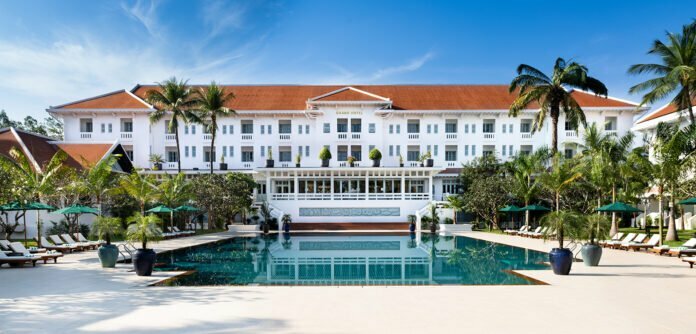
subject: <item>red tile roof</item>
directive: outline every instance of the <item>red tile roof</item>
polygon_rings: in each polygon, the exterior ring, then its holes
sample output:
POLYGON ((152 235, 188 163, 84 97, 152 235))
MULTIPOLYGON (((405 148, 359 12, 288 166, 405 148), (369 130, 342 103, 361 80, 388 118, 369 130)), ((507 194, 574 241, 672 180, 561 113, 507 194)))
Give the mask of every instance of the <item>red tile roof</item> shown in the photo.
POLYGON ((98 163, 104 156, 108 154, 113 144, 89 144, 67 143, 57 143, 56 146, 65 152, 68 156, 66 163, 71 166, 77 168, 82 168, 82 169, 91 167, 98 163))
POLYGON ((149 108, 149 106, 142 101, 125 90, 117 91, 75 102, 62 105, 61 106, 53 107, 53 109, 140 109, 149 108))
POLYGON ((373 96, 360 91, 348 88, 323 96, 319 98, 313 99, 313 101, 384 101, 384 99, 379 97, 373 96))
MULTIPOLYGON (((356 85, 351 87, 393 100, 393 109, 402 110, 507 110, 514 99, 516 94, 509 94, 507 85, 356 85)), ((236 110, 304 110, 308 100, 346 87, 337 85, 229 85, 224 87, 233 92, 236 97, 226 106, 236 110)), ((635 107, 635 104, 607 98, 597 97, 591 94, 576 91, 572 93, 584 107, 635 107)), ((148 90, 157 89, 154 85, 144 86, 138 85, 133 90, 134 94, 144 99, 148 90)), ((351 99, 358 98, 357 92, 352 91, 343 95, 343 99, 351 99)))
MULTIPOLYGON (((666 105, 665 106, 654 111, 646 117, 638 122, 638 124, 645 122, 664 116, 680 111, 676 105, 672 103, 666 105)), ((696 99, 695 97, 692 101, 692 105, 696 105, 696 99)))

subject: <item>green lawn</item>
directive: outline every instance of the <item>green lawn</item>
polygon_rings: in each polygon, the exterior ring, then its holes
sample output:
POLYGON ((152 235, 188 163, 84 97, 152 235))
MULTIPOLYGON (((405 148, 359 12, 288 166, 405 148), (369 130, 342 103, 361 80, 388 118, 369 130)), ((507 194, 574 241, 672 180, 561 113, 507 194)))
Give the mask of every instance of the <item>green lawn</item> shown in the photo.
MULTIPOLYGON (((694 233, 696 233, 696 230, 677 230, 680 241, 665 241, 664 244, 671 246, 680 246, 689 239, 694 237, 694 233)), ((645 233, 645 229, 633 228, 620 228, 620 232, 627 233, 645 233)), ((650 235, 658 233, 658 227, 650 227, 650 235)), ((663 237, 667 230, 665 227, 663 230, 663 237)))

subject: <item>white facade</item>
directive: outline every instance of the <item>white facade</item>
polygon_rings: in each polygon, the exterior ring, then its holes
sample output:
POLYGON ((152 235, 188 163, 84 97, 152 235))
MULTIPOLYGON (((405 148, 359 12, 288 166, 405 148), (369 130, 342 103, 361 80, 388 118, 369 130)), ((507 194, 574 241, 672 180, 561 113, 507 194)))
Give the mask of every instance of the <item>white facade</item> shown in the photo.
MULTIPOLYGON (((484 154, 493 154, 504 160, 524 151, 529 152, 551 143, 550 121, 534 135, 530 132, 535 110, 527 110, 516 118, 509 117, 507 108, 480 110, 394 110, 389 96, 383 97, 352 88, 344 88, 366 95, 365 100, 325 101, 318 97, 307 96, 307 107, 301 110, 236 110, 236 115, 218 120, 215 169, 219 170, 221 159, 228 165, 228 171, 253 171, 258 182, 263 185, 260 192, 277 212, 290 213, 296 222, 406 222, 406 217, 425 207, 433 200, 442 200, 447 193, 453 192, 458 168, 484 154), (357 215, 344 216, 346 210, 336 210, 329 215, 317 210, 308 217, 307 212, 320 208, 373 208, 357 215), (329 168, 322 168, 318 155, 323 146, 328 146, 332 155, 329 168), (382 152, 381 167, 373 167, 367 155, 373 147, 382 152), (434 167, 419 167, 418 155, 431 151, 434 167), (274 168, 265 168, 269 148, 273 151, 274 168), (356 157, 356 167, 347 167, 347 156, 356 157), (301 156, 300 168, 294 167, 297 154, 301 156), (398 213, 387 210, 379 211, 386 208, 399 208, 398 213), (404 167, 399 166, 399 156, 403 157, 404 167)), ((148 114, 153 109, 143 102, 143 109, 51 107, 48 111, 65 122, 65 141, 71 142, 118 141, 130 152, 135 166, 144 170, 152 167, 148 160, 151 154, 161 154, 166 162, 163 166, 164 172, 177 171, 175 135, 166 132, 167 117, 153 124, 149 123, 148 114)), ((179 127, 182 169, 189 173, 199 170, 203 172, 210 167, 210 137, 200 124, 186 124, 179 127)), ((630 131, 637 108, 635 104, 625 102, 625 106, 583 106, 588 123, 595 123, 610 132, 622 135, 630 131)), ((562 118, 559 123, 559 150, 569 155, 577 153, 584 131, 566 130, 562 118)), ((336 93, 327 91, 326 96, 336 93)))

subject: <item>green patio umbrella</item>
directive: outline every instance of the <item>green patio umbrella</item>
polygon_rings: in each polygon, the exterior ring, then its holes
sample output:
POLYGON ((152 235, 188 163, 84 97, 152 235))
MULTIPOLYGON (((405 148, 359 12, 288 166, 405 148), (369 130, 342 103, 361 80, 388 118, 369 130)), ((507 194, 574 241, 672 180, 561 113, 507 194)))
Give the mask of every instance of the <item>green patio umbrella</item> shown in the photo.
POLYGON ((99 215, 99 210, 86 206, 78 204, 74 204, 67 207, 62 208, 52 212, 53 213, 66 215, 75 214, 76 216, 76 224, 79 229, 79 216, 82 214, 92 214, 99 215))
POLYGON ((678 202, 677 204, 682 205, 696 205, 696 197, 692 197, 678 202))
POLYGON ((596 209, 596 211, 603 212, 627 212, 632 213, 641 212, 643 211, 639 209, 622 202, 615 202, 610 204, 602 206, 596 209))
POLYGON ((158 206, 150 209, 145 212, 152 213, 169 213, 170 215, 170 231, 173 232, 172 225, 173 227, 173 213, 174 213, 176 209, 173 209, 163 205, 158 206))
POLYGON ((547 207, 539 205, 533 204, 532 205, 528 205, 519 209, 519 211, 541 212, 547 212, 551 211, 551 209, 547 207))
POLYGON ((37 244, 40 249, 41 245, 41 235, 42 229, 40 217, 40 211, 44 210, 48 211, 49 210, 55 210, 56 208, 50 205, 39 202, 34 202, 27 205, 30 207, 35 211, 36 211, 37 216, 36 224, 37 222, 37 244))
MULTIPOLYGON (((514 205, 509 205, 497 210, 500 212, 512 213, 516 213, 520 211, 521 208, 514 205)), ((512 219, 513 229, 515 224, 514 219, 514 215, 511 215, 512 219)))
MULTIPOLYGON (((183 205, 173 209, 177 212, 198 212, 201 210, 197 208, 192 206, 187 205, 183 205)), ((194 225, 194 232, 196 229, 196 225, 194 222, 193 227, 194 225)))

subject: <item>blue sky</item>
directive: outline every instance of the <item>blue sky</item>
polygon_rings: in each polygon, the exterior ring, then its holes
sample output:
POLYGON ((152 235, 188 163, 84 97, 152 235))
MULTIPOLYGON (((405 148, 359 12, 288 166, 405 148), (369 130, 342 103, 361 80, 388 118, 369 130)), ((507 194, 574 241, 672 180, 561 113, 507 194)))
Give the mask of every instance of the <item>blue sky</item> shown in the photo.
POLYGON ((206 83, 212 80, 229 84, 277 83, 300 84, 454 83, 473 84, 509 84, 517 64, 527 63, 548 71, 556 57, 572 58, 588 66, 591 74, 606 83, 612 96, 638 101, 641 97, 627 94, 627 88, 644 78, 626 75, 626 69, 630 64, 656 61, 645 53, 654 39, 663 37, 666 30, 675 31, 696 16, 696 1, 471 1, 157 1, 142 0, 104 1, 59 1, 0 1, 0 109, 5 109, 14 119, 29 115, 44 118, 46 107, 144 83, 149 84, 174 75, 190 79, 192 83, 206 83))

